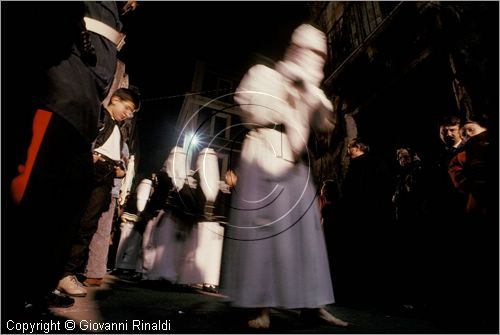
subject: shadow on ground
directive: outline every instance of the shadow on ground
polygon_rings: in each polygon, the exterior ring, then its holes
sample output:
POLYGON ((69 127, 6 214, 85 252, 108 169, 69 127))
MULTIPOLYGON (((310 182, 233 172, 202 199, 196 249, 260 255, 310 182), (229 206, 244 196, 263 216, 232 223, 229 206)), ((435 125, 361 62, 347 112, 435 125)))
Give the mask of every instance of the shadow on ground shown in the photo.
POLYGON ((325 324, 303 322, 299 316, 299 312, 294 310, 273 309, 271 313, 271 329, 264 331, 249 330, 245 324, 255 311, 232 308, 225 297, 218 294, 205 292, 200 289, 172 285, 166 282, 137 282, 114 276, 107 276, 102 287, 89 289, 87 298, 79 298, 72 308, 54 310, 54 314, 58 317, 75 320, 77 325, 83 325, 83 332, 96 333, 104 332, 113 333, 164 334, 169 333, 232 333, 337 333, 347 334, 380 333, 407 334, 468 333, 467 329, 459 331, 444 327, 420 314, 402 315, 371 309, 361 309, 331 305, 326 308, 336 316, 350 323, 348 328, 333 327, 325 324))

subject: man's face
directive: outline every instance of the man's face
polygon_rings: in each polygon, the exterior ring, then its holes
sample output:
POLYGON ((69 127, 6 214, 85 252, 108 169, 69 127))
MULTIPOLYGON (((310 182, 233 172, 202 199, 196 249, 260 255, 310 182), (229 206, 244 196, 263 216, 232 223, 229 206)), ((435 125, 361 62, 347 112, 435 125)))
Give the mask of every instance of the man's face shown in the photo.
POLYGON ((400 166, 405 167, 411 164, 412 160, 412 158, 408 150, 404 149, 400 149, 398 150, 397 151, 397 159, 400 165, 400 166))
POLYGON ((443 125, 445 126, 441 126, 441 137, 446 144, 450 146, 453 146, 457 144, 461 141, 460 129, 459 125, 443 125))

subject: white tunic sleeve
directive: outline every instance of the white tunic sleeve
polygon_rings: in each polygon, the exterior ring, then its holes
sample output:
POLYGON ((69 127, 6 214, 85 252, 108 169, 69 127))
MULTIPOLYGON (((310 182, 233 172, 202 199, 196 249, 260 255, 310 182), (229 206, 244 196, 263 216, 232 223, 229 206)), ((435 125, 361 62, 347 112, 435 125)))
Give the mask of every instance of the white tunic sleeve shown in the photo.
POLYGON ((250 128, 259 127, 264 127, 281 123, 290 108, 287 103, 286 98, 288 93, 284 84, 284 79, 280 73, 268 67, 259 64, 252 67, 245 75, 235 93, 235 101, 239 104, 242 111, 243 120, 252 124, 246 125, 250 128))

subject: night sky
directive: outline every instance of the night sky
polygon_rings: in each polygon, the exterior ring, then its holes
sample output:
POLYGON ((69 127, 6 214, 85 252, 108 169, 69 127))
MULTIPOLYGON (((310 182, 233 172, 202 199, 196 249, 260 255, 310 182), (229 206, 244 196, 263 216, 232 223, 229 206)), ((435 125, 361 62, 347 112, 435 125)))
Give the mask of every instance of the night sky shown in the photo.
POLYGON ((143 106, 138 116, 138 131, 140 146, 140 155, 139 174, 145 174, 158 170, 175 142, 177 134, 175 123, 184 98, 184 94, 190 90, 196 59, 223 64, 228 70, 244 73, 260 55, 276 60, 282 56, 294 28, 309 18, 309 12, 305 2, 140 2, 137 10, 123 16, 124 30, 127 35, 127 43, 119 56, 126 64, 130 79, 130 84, 139 87, 143 100, 143 106))
MULTIPOLYGON (((143 101, 142 107, 137 116, 137 124, 139 151, 138 178, 156 171, 160 168, 178 136, 175 124, 186 93, 190 91, 196 60, 204 60, 210 63, 223 64, 228 71, 244 74, 247 69, 263 56, 276 61, 282 57, 294 28, 309 19, 309 9, 305 2, 290 1, 286 2, 180 2, 140 1, 137 9, 122 16, 123 30, 127 35, 126 42, 118 57, 125 62, 130 84, 139 87, 143 101)), ((47 29, 36 30, 37 24, 47 22, 47 18, 39 12, 41 7, 55 17, 63 17, 71 2, 35 2, 8 1, 1 4, 2 73, 2 154, 9 152, 13 163, 3 170, 7 179, 16 173, 17 163, 24 160, 25 151, 31 137, 31 122, 35 108, 33 94, 39 89, 33 81, 32 70, 54 46, 57 37, 45 33, 47 29)))

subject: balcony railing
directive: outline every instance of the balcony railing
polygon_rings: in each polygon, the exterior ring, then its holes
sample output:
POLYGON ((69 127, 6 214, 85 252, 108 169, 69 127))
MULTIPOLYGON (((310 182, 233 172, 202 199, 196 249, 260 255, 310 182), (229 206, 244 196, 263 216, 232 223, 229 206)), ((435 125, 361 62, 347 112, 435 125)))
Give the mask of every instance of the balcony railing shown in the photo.
POLYGON ((380 27, 402 2, 384 1, 380 2, 376 1, 350 2, 346 3, 343 13, 335 22, 327 33, 327 37, 331 52, 327 71, 329 73, 335 72, 356 50, 360 48, 371 35, 380 28, 380 27))

